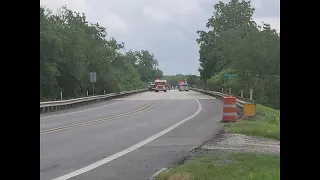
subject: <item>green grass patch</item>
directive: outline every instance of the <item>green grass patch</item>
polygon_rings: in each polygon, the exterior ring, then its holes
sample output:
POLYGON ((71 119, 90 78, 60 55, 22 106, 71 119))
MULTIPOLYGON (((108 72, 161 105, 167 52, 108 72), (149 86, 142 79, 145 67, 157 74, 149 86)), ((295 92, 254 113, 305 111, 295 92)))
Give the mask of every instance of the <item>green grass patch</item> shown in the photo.
POLYGON ((226 124, 226 130, 229 132, 243 134, 253 136, 257 136, 276 139, 280 141, 280 110, 278 110, 267 107, 257 104, 256 108, 257 114, 256 116, 248 119, 241 119, 234 123, 226 124))
POLYGON ((176 166, 170 170, 159 174, 156 178, 156 180, 280 180, 280 156, 274 155, 270 155, 247 153, 229 153, 227 154, 221 154, 201 156, 196 156, 191 159, 186 161, 183 165, 176 166))

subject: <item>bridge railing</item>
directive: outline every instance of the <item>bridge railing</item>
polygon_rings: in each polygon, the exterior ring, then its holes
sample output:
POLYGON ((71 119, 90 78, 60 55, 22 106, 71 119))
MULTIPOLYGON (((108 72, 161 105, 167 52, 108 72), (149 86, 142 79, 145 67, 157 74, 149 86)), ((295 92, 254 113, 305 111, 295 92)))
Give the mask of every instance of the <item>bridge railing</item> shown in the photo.
MULTIPOLYGON (((254 104, 255 106, 256 102, 253 100, 251 100, 243 98, 239 99, 239 97, 235 97, 237 98, 236 102, 238 111, 238 114, 243 115, 244 109, 244 105, 247 104, 254 104)), ((207 95, 216 97, 218 99, 224 99, 222 98, 230 95, 222 93, 221 92, 211 91, 195 88, 190 88, 191 90, 203 93, 203 94, 207 94, 207 95)))
POLYGON ((138 89, 140 90, 125 91, 118 93, 111 93, 103 95, 90 96, 86 97, 71 99, 66 100, 52 101, 40 102, 40 114, 43 113, 53 111, 61 110, 69 108, 83 105, 91 103, 98 102, 114 98, 122 96, 129 95, 145 91, 149 90, 147 89, 138 89))

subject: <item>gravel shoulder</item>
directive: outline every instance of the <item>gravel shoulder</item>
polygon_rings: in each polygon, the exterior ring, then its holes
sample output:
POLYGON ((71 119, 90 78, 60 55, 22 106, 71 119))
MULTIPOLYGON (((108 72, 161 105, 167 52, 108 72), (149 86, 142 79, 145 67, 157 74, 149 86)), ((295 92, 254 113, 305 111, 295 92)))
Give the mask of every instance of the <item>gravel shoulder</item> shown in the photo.
POLYGON ((214 151, 221 151, 242 152, 255 153, 276 154, 280 154, 280 141, 279 141, 272 139, 265 138, 259 137, 253 137, 245 135, 233 133, 222 132, 216 137, 207 142, 200 147, 199 150, 214 151))
POLYGON ((175 166, 168 170, 166 170, 157 175, 154 179, 159 180, 205 180, 214 179, 243 180, 251 179, 254 180, 276 180, 280 179, 280 141, 273 139, 258 137, 254 137, 241 134, 229 133, 223 130, 202 145, 191 152, 190 156, 175 166))

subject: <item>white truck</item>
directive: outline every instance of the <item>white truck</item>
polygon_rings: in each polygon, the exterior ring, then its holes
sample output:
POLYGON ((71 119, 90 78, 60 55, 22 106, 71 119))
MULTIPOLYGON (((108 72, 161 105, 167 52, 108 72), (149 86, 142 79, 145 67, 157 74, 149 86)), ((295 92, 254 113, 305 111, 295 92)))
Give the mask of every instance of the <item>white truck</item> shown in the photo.
POLYGON ((179 91, 189 91, 189 85, 187 83, 183 83, 179 85, 179 91))

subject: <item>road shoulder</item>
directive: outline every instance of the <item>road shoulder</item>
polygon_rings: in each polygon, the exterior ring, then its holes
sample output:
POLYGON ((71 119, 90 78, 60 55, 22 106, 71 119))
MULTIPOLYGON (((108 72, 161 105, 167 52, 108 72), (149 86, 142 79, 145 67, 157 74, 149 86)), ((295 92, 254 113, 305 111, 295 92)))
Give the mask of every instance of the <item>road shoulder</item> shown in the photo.
POLYGON ((221 132, 198 148, 192 151, 188 157, 172 167, 157 174, 153 179, 160 180, 190 180, 199 178, 204 180, 215 179, 241 180, 250 179, 270 179, 278 180, 280 177, 280 141, 266 138, 254 137, 222 131, 221 132))
POLYGON ((256 117, 248 118, 243 118, 234 123, 226 124, 224 129, 211 139, 195 150, 184 160, 180 163, 170 167, 170 169, 158 174, 154 179, 159 180, 172 180, 181 179, 185 180, 198 179, 206 180, 213 179, 244 180, 248 179, 265 180, 280 180, 280 111, 259 105, 257 108, 258 113, 256 117))

